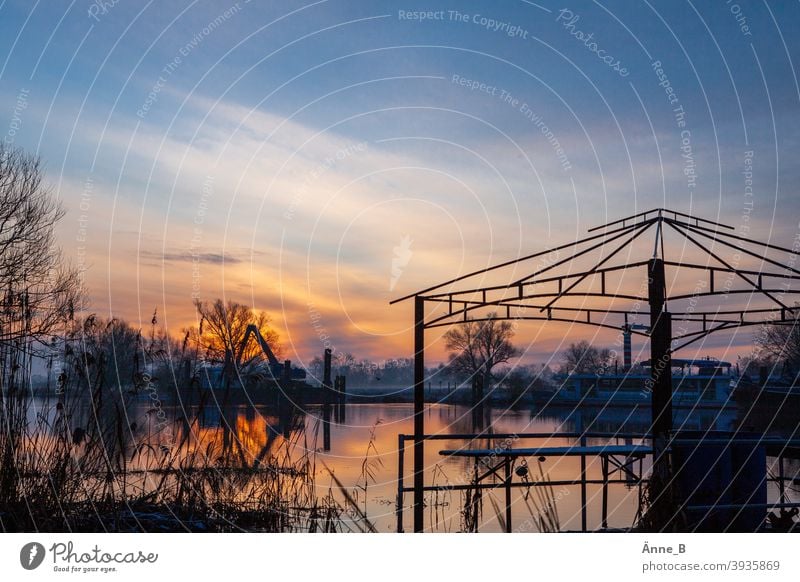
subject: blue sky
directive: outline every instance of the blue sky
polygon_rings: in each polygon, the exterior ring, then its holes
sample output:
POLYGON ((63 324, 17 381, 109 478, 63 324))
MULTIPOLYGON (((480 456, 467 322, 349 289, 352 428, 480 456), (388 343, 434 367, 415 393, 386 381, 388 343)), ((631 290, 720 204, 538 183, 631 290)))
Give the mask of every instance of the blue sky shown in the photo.
MULTIPOLYGON (((320 351, 320 334, 330 334, 338 349, 377 359, 409 351, 408 307, 387 307, 390 298, 487 264, 576 238, 590 226, 660 205, 740 226, 749 201, 753 237, 789 245, 798 229, 798 146, 800 94, 797 76, 800 5, 796 2, 485 2, 149 2, 0 2, 0 93, 4 104, 0 128, 6 143, 40 154, 46 165, 48 181, 70 212, 60 228, 65 255, 86 266, 93 311, 147 323, 155 306, 174 332, 192 320, 192 292, 208 300, 221 294, 269 310, 295 358, 308 359, 320 351), (745 198, 742 172, 746 152, 752 152, 754 197, 745 198), (399 276, 392 276, 392 261, 405 240, 412 241, 399 276), (308 317, 313 308, 322 314, 322 325, 308 317)), ((536 360, 557 349, 565 333, 555 330, 520 333, 536 360)), ((732 342, 729 337, 708 345, 719 352, 732 342)), ((741 334, 732 351, 748 342, 741 334)))

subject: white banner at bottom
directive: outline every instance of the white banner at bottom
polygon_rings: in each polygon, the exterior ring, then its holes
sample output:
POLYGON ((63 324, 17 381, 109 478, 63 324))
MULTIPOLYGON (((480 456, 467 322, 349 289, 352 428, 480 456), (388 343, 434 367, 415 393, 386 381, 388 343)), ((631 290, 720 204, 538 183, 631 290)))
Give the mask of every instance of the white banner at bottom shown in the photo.
POLYGON ((320 580, 326 582, 392 581, 427 582, 438 580, 476 581, 506 579, 593 580, 797 580, 800 575, 799 537, 791 534, 443 534, 230 534, 0 534, 0 568, 4 580, 94 580, 123 581, 162 580, 177 576, 184 580, 231 580, 235 579, 320 580))

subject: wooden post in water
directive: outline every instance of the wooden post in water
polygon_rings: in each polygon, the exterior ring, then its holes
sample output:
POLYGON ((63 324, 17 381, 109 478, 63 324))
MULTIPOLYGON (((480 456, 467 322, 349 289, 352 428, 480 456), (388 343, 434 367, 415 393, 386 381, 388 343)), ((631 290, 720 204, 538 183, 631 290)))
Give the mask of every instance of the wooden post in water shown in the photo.
POLYGON ((340 417, 340 405, 339 388, 340 376, 338 375, 333 378, 332 396, 332 400, 334 408, 334 420, 337 424, 341 422, 340 417))
POLYGON ((323 451, 330 451, 331 445, 330 435, 331 423, 331 358, 332 352, 327 347, 324 351, 323 368, 322 394, 323 406, 323 451))
POLYGON ((345 422, 345 409, 344 405, 346 396, 346 377, 343 375, 337 375, 335 379, 334 389, 336 402, 336 422, 341 423, 345 422))
POLYGON ((322 406, 323 410, 323 416, 322 420, 323 424, 323 451, 328 452, 331 450, 331 406, 328 402, 324 402, 322 406))
POLYGON ((326 403, 330 403, 330 391, 332 386, 331 379, 331 364, 332 354, 331 349, 327 348, 324 351, 323 378, 323 388, 324 394, 323 398, 326 403))
POLYGON ((291 435, 291 425, 292 411, 291 409, 292 403, 289 396, 289 392, 291 388, 291 360, 285 360, 281 377, 281 388, 279 396, 279 417, 280 421, 283 425, 283 437, 288 440, 291 435))
POLYGON ((336 395, 338 400, 343 403, 346 397, 346 376, 340 375, 336 377, 336 395))

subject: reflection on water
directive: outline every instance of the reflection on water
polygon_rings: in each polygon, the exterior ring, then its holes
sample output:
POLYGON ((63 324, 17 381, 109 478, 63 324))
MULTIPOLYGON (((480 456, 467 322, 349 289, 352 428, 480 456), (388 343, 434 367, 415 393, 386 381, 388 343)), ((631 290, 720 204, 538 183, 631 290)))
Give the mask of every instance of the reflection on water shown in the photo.
MULTIPOLYGON (((342 498, 340 483, 379 531, 396 531, 395 508, 398 486, 398 435, 413 433, 412 404, 386 404, 313 405, 301 409, 289 401, 269 406, 239 405, 222 407, 212 403, 188 410, 164 405, 163 414, 169 422, 158 432, 155 413, 146 399, 135 403, 128 412, 130 421, 138 424, 168 448, 183 440, 188 433, 205 448, 199 453, 233 455, 242 466, 257 467, 279 449, 297 457, 312 455, 317 493, 342 498), (189 426, 185 418, 197 419, 189 426)), ((647 407, 592 408, 506 409, 488 407, 478 411, 463 405, 429 404, 425 413, 426 433, 444 435, 484 433, 499 434, 545 433, 554 435, 581 432, 606 433, 646 433, 651 415, 647 407)), ((463 457, 442 457, 438 451, 465 447, 484 448, 509 445, 507 438, 469 443, 452 438, 427 442, 425 449, 426 484, 467 485, 473 475, 474 461, 463 457)), ((744 424, 749 428, 758 423, 756 414, 740 415, 733 408, 720 411, 707 409, 691 411, 675 410, 675 426, 687 430, 732 430, 744 424)), ((454 490, 426 494, 426 527, 441 531, 459 531, 462 527, 463 492, 454 490)), ((623 528, 633 525, 638 503, 638 488, 619 484, 610 486, 608 502, 608 526, 623 528)), ((553 487, 561 530, 579 530, 581 526, 580 488, 572 484, 553 487)), ((552 481, 577 480, 581 471, 579 457, 550 457, 543 461, 529 459, 532 476, 542 471, 552 481)), ((513 521, 516 531, 537 531, 531 520, 530 501, 524 488, 513 490, 513 521)), ((598 528, 601 521, 601 485, 588 485, 588 529, 598 528)), ((501 531, 501 526, 490 499, 485 500, 479 531, 501 531)), ((561 446, 575 442, 567 438, 554 436, 525 442, 513 446, 561 446)), ((404 485, 411 485, 412 450, 410 442, 406 443, 404 485)), ((600 460, 587 457, 587 478, 601 479, 600 460)), ((411 494, 405 494, 404 529, 408 531, 411 524, 411 494)), ((491 494, 499 506, 503 506, 502 489, 491 494)), ((771 423, 769 429, 781 432, 782 424, 771 423)), ((248 502, 246 491, 236 497, 248 502)), ((787 472, 797 472, 797 466, 787 466, 787 472)), ((797 426, 796 418, 783 424, 797 426)))
MULTIPOLYGON (((395 508, 398 483, 398 435, 413 433, 413 407, 409 404, 354 404, 341 407, 311 406, 300 414, 295 407, 285 410, 247 405, 228 408, 224 413, 218 408, 206 408, 199 419, 205 437, 229 438, 251 458, 263 458, 266 451, 278 446, 294 431, 305 431, 297 452, 314 451, 318 460, 316 471, 317 488, 338 491, 329 469, 360 503, 379 531, 394 531, 396 527, 395 508)), ((648 430, 650 411, 646 408, 583 409, 514 410, 485 408, 476 419, 475 411, 469 406, 431 404, 426 409, 426 432, 430 434, 466 434, 484 430, 495 434, 595 432, 643 433, 648 430)), ((473 462, 462 457, 442 458, 439 450, 465 447, 465 442, 457 440, 438 440, 427 444, 425 453, 426 483, 465 484, 472 473, 473 462)), ((427 518, 439 531, 458 531, 461 526, 461 492, 451 491, 427 496, 427 518)), ((676 411, 675 425, 688 430, 710 429, 731 430, 738 424, 736 411, 695 410, 691 413, 676 411)), ((609 491, 609 527, 629 527, 636 514, 638 489, 615 484, 609 491)), ((580 495, 578 487, 570 486, 555 490, 562 529, 580 529, 580 495)), ((548 459, 540 465, 551 481, 573 480, 580 474, 580 459, 569 457, 548 459)), ((601 486, 591 484, 588 488, 588 523, 590 528, 599 526, 601 486)), ((520 489, 514 493, 514 523, 523 524, 531 519, 520 489)), ((500 528, 490 504, 485 510, 480 531, 496 531, 500 528)), ((567 439, 552 438, 526 442, 525 447, 543 444, 554 446, 569 444, 567 439)), ((590 479, 601 478, 599 460, 589 459, 587 473, 590 479)), ((405 485, 411 485, 411 448, 408 442, 405 463, 405 485)), ((411 513, 405 510, 405 528, 410 526, 411 513)), ((408 493, 405 499, 406 510, 412 499, 408 493)))

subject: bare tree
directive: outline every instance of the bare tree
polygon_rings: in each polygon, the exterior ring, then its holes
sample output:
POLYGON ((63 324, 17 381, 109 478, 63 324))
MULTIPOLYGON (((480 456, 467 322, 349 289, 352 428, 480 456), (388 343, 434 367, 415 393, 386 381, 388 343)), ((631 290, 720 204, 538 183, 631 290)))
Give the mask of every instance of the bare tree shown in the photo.
POLYGON ((275 355, 279 357, 281 353, 278 334, 270 325, 270 317, 264 312, 255 313, 249 306, 232 301, 225 302, 218 298, 212 303, 196 301, 195 305, 201 317, 200 328, 197 333, 206 361, 225 363, 226 368, 234 364, 240 370, 247 370, 264 361, 264 354, 256 341, 250 341, 238 355, 249 324, 254 324, 275 355))
POLYGON ((0 298, 2 305, 0 312, 0 344, 20 348, 23 341, 26 351, 47 343, 57 328, 63 329, 65 320, 73 318, 81 290, 79 272, 66 264, 56 241, 55 226, 64 215, 63 209, 42 182, 42 171, 39 159, 18 149, 8 149, 0 144, 0 298))
POLYGON ((586 340, 580 340, 579 342, 571 344, 562 354, 563 369, 567 372, 581 374, 602 373, 606 371, 610 363, 610 351, 606 348, 599 349, 593 346, 586 340))
POLYGON ((490 313, 486 321, 468 320, 449 330, 445 335, 446 347, 449 352, 450 368, 457 373, 462 373, 470 376, 477 375, 482 375, 487 382, 492 381, 492 369, 499 364, 506 363, 519 354, 518 350, 510 343, 515 331, 510 321, 497 321, 495 313, 490 313))
POLYGON ((754 338, 754 342, 760 350, 760 360, 766 360, 765 364, 772 359, 783 363, 791 374, 796 374, 800 369, 800 315, 796 315, 792 325, 774 325, 764 324, 754 338))
POLYGON ((334 364, 342 373, 346 375, 349 371, 349 370, 355 366, 357 362, 355 356, 349 352, 344 353, 337 353, 334 357, 334 364))

